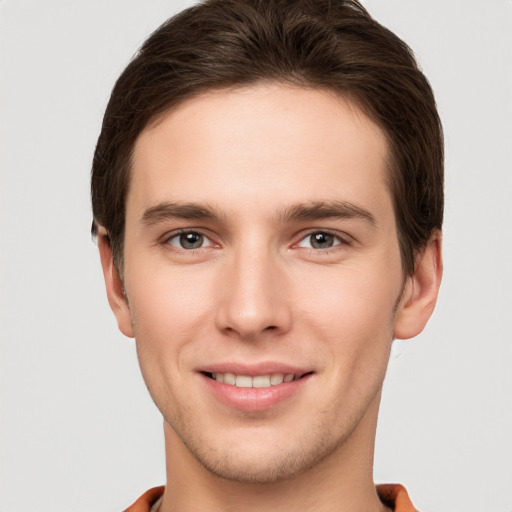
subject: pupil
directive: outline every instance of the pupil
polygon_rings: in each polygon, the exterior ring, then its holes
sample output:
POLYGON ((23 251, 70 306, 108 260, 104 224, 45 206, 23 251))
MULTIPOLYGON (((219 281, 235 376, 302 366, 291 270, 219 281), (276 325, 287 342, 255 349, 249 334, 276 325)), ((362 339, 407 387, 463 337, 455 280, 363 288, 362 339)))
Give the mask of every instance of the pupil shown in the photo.
POLYGON ((198 233, 188 233, 180 235, 180 243, 184 249, 193 249, 201 247, 203 242, 203 236, 198 233))
POLYGON ((333 236, 329 234, 325 233, 317 233, 311 236, 311 243, 312 247, 317 248, 328 248, 332 246, 333 242, 333 236))

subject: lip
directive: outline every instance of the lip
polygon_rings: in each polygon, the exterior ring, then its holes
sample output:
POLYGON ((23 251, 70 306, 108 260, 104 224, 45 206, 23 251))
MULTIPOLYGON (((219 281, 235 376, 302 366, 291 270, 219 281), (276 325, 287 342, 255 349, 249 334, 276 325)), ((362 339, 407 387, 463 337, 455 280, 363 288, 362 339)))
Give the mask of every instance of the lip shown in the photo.
POLYGON ((203 373, 232 373, 238 375, 245 375, 253 377, 259 375, 264 375, 273 373, 277 373, 301 375, 312 372, 312 369, 308 368, 295 366, 276 362, 264 362, 256 364, 247 365, 242 363, 231 362, 229 363, 221 363, 206 365, 199 368, 196 371, 203 373))
POLYGON ((202 367, 197 371, 207 389, 217 400, 231 408, 241 411, 254 412, 267 410, 275 407, 298 394, 313 375, 312 369, 301 368, 284 364, 268 362, 254 365, 249 365, 234 363, 226 363, 214 364, 202 367), (240 388, 236 386, 222 383, 210 378, 210 373, 232 373, 237 375, 256 376, 276 373, 302 375, 297 380, 263 388, 240 388))

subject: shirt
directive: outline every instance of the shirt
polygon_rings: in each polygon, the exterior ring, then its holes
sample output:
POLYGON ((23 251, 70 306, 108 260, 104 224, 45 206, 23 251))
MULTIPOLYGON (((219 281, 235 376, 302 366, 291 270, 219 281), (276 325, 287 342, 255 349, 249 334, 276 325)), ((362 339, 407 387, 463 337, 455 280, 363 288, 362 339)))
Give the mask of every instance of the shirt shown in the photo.
MULTIPOLYGON (((411 502, 405 487, 399 484, 383 484, 376 487, 379 497, 383 503, 395 512, 418 512, 411 502)), ((151 512, 151 508, 163 494, 165 486, 158 486, 150 489, 145 493, 131 506, 123 512, 151 512)))

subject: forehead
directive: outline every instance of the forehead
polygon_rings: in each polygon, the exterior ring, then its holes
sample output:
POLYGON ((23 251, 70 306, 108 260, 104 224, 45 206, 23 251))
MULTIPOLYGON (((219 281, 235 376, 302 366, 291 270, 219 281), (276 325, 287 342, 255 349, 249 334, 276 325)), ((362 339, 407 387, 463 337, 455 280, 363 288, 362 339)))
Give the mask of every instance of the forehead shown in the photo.
POLYGON ((387 144, 382 130, 353 103, 328 91, 268 84, 230 90, 212 91, 185 102, 145 129, 136 141, 132 162, 132 179, 127 202, 127 211, 144 209, 160 202, 181 200, 214 203, 222 208, 269 209, 299 202, 323 201, 340 199, 358 203, 369 203, 390 199, 386 183, 387 144))

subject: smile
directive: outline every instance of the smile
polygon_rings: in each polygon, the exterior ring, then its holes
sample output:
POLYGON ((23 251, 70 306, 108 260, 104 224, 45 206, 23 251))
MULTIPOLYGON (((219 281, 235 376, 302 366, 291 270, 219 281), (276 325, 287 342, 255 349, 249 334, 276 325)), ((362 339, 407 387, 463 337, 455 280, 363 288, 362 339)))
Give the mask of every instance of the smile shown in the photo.
POLYGON ((244 375, 237 375, 233 373, 222 373, 211 373, 206 375, 218 382, 241 388, 265 388, 291 382, 298 379, 303 376, 300 374, 291 374, 275 373, 263 375, 250 376, 244 375))
POLYGON ((222 403, 232 409, 248 412, 264 411, 274 407, 301 393, 302 389, 310 382, 315 372, 308 369, 300 369, 285 365, 272 363, 253 366, 249 366, 233 364, 219 365, 198 371, 207 390, 222 403))

